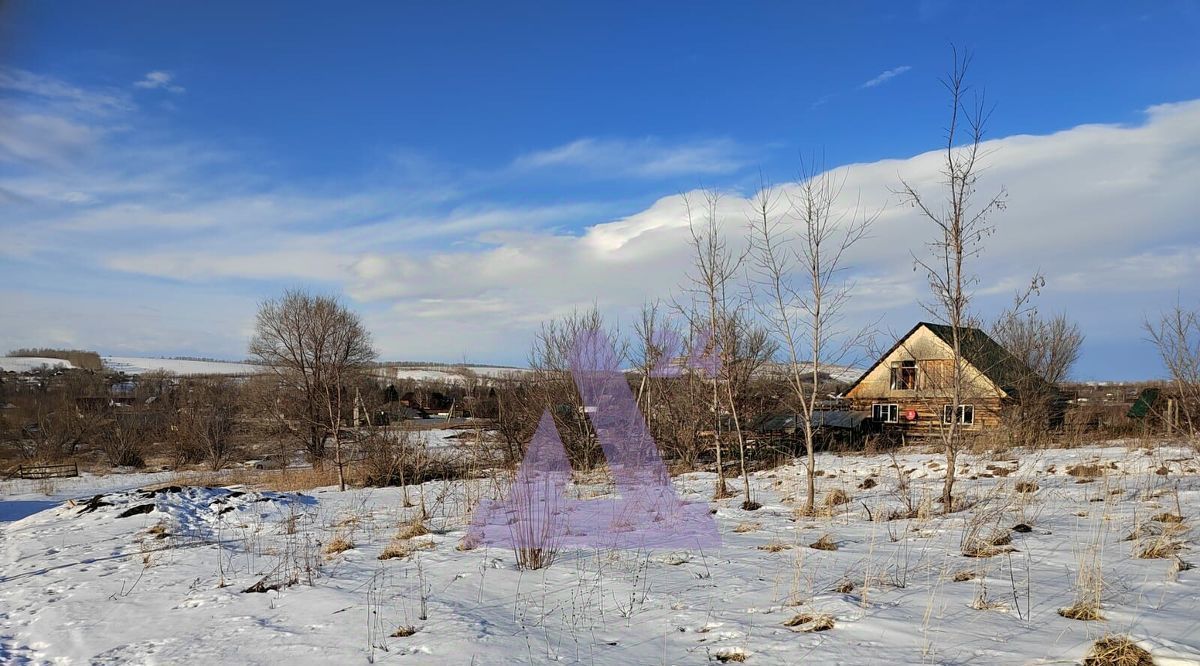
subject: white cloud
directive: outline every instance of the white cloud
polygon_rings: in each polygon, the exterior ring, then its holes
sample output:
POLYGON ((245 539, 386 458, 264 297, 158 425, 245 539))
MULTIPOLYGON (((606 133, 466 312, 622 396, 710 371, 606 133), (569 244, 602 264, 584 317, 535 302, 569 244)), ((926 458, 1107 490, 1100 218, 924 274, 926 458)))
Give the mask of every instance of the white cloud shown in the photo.
MULTIPOLYGON (((0 195, 14 214, 0 220, 0 255, 42 266, 51 278, 71 266, 132 285, 153 285, 133 298, 103 297, 105 308, 80 306, 52 288, 5 303, 5 314, 21 327, 0 331, 0 348, 28 343, 40 331, 69 331, 61 337, 100 347, 112 341, 147 351, 166 350, 172 339, 197 341, 190 352, 226 354, 253 317, 253 299, 294 281, 344 291, 364 310, 387 357, 520 361, 539 321, 594 303, 627 323, 642 300, 676 293, 690 264, 685 211, 680 195, 664 196, 642 210, 615 212, 620 204, 571 201, 541 204, 464 203, 462 190, 421 180, 411 189, 342 182, 316 188, 278 186, 245 176, 226 155, 201 152, 195 146, 120 144, 120 150, 107 150, 113 132, 77 116, 22 110, 9 114, 32 132, 0 131, 0 154, 24 164, 54 162, 64 169, 0 172, 0 195), (198 292, 205 295, 201 311, 185 316, 187 336, 174 321, 138 314, 147 303, 177 317, 198 292), (226 309, 206 289, 236 294, 226 309), (76 156, 92 152, 104 157, 72 169, 76 156), (31 135, 57 147, 40 155, 31 135), (206 350, 205 339, 220 340, 221 349, 206 350), (136 337, 127 321, 138 321, 136 337)), ((988 142, 989 163, 980 185, 981 196, 1004 184, 1010 193, 1008 210, 995 217, 997 228, 976 265, 980 278, 977 304, 983 311, 1007 302, 1009 291, 1039 269, 1049 278, 1045 302, 1080 319, 1099 334, 1137 344, 1141 316, 1182 295, 1199 301, 1200 253, 1195 190, 1200 174, 1200 100, 1152 107, 1138 125, 1083 125, 1047 136, 1013 136, 988 142)), ((902 176, 937 200, 941 153, 934 151, 912 157, 846 166, 845 198, 882 211, 871 238, 854 249, 855 316, 903 330, 920 313, 915 304, 926 289, 909 253, 922 251, 933 230, 891 194, 902 176)), ((652 174, 728 174, 744 163, 745 149, 730 141, 669 144, 662 142, 587 139, 517 158, 507 173, 529 178, 560 168, 647 178, 652 174)), ((721 203, 725 228, 736 248, 746 226, 747 199, 732 192, 721 203)), ((410 171, 426 172, 419 157, 400 156, 410 171)), ((45 79, 37 84, 52 93, 62 87, 45 79)), ((56 97, 76 101, 88 90, 56 97)), ((70 290, 98 288, 73 281, 70 290)))
POLYGON ((683 143, 668 143, 656 138, 633 140, 583 138, 563 145, 522 155, 512 163, 516 170, 526 170, 565 167, 579 169, 600 177, 623 177, 656 178, 695 174, 726 174, 744 167, 748 161, 745 149, 729 139, 709 139, 683 143))
POLYGON ((174 75, 166 71, 157 70, 146 73, 142 80, 136 81, 133 85, 136 87, 146 89, 161 89, 176 94, 180 94, 186 91, 184 87, 174 83, 174 75))
MULTIPOLYGON (((974 265, 980 279, 977 306, 984 315, 1007 303, 1012 290, 1040 269, 1049 279, 1045 307, 1064 310, 1102 331, 1137 343, 1143 309, 1192 287, 1200 276, 1200 253, 1193 184, 1200 181, 1200 105, 1199 101, 1151 108, 1142 126, 1087 125, 1046 136, 1017 136, 988 142, 992 156, 980 186, 981 196, 1003 184, 1010 193, 1008 210, 995 216, 996 232, 974 265)), ((467 349, 485 356, 527 339, 539 320, 593 303, 628 320, 642 300, 675 293, 689 265, 686 223, 681 197, 671 196, 630 217, 591 226, 583 233, 492 233, 493 247, 467 251, 369 253, 351 266, 355 277, 346 283, 350 294, 361 301, 387 301, 394 306, 382 338, 413 344, 424 331, 451 331, 446 338, 421 342, 427 353, 467 349)), ((911 252, 922 253, 932 230, 911 208, 898 206, 891 193, 902 176, 937 198, 941 153, 936 151, 906 159, 851 165, 846 172, 847 205, 860 193, 867 209, 884 208, 871 237, 854 250, 855 316, 866 321, 882 316, 889 322, 922 316, 915 304, 926 291, 921 275, 914 273, 911 252)), ((723 201, 724 224, 736 248, 744 227, 748 202, 732 195, 723 201)))
POLYGON ((872 88, 887 82, 892 79, 911 70, 912 66, 903 65, 898 67, 884 71, 873 78, 861 84, 861 88, 872 88))

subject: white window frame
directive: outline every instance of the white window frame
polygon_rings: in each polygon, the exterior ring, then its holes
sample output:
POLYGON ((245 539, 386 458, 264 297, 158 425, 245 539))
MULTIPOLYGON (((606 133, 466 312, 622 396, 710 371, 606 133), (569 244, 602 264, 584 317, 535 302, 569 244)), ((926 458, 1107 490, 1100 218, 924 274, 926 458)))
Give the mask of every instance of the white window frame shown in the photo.
MULTIPOLYGON (((974 424, 974 405, 970 404, 962 404, 958 406, 958 424, 970 426, 974 424)), ((951 424, 951 410, 954 405, 946 404, 943 408, 943 424, 951 424)))
POLYGON ((899 415, 898 404, 894 403, 876 403, 872 405, 872 419, 878 422, 885 423, 899 423, 899 415), (884 417, 880 419, 879 414, 884 412, 884 417))

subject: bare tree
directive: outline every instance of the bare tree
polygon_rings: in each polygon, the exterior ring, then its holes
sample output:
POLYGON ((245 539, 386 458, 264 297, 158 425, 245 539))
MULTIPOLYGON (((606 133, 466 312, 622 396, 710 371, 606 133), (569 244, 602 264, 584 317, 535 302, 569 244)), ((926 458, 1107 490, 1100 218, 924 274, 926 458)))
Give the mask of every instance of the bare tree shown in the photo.
POLYGON ((605 458, 586 413, 589 406, 585 406, 571 376, 571 358, 576 342, 586 335, 600 334, 613 344, 620 365, 627 357, 629 346, 620 337, 616 328, 608 326, 595 305, 587 310, 573 312, 564 317, 543 323, 529 351, 529 373, 522 380, 521 390, 511 393, 509 398, 524 397, 523 404, 506 403, 506 419, 519 414, 529 430, 521 433, 521 444, 528 442, 544 412, 550 412, 572 467, 579 469, 593 469, 605 458))
POLYGON ((734 307, 718 323, 716 338, 719 342, 721 363, 718 375, 720 382, 724 387, 730 418, 738 449, 740 474, 743 482, 744 500, 741 508, 750 511, 756 510, 762 506, 752 498, 747 465, 747 443, 744 425, 752 397, 752 387, 759 370, 775 355, 777 348, 769 333, 748 316, 744 300, 734 307))
POLYGON ((689 470, 697 469, 706 447, 703 434, 708 423, 711 404, 706 396, 708 382, 701 374, 680 363, 682 358, 691 357, 693 348, 702 343, 698 335, 688 335, 671 319, 667 310, 658 302, 644 304, 640 319, 634 322, 634 344, 631 353, 633 364, 638 374, 637 403, 648 424, 651 433, 666 459, 689 470), (653 373, 656 368, 666 369, 660 376, 653 373))
POLYGON ((377 356, 369 333, 358 316, 335 298, 315 295, 298 289, 289 289, 281 298, 264 301, 259 308, 255 333, 249 345, 250 354, 276 374, 280 387, 296 393, 296 407, 285 418, 307 434, 307 448, 315 466, 325 454, 325 440, 332 437, 340 489, 345 490, 345 480, 341 433, 346 411, 352 408, 352 398, 348 391, 353 380, 368 369, 377 356))
POLYGON ((116 466, 142 467, 145 463, 144 454, 155 435, 159 432, 158 414, 144 410, 116 411, 112 417, 102 428, 97 437, 100 448, 109 464, 116 466))
POLYGON ((1040 274, 1034 277, 1028 289, 1014 298, 1013 305, 1002 313, 991 326, 992 337, 1030 372, 1010 373, 1014 381, 1015 400, 1008 416, 1009 426, 1023 444, 1035 444, 1047 434, 1047 427, 1058 408, 1056 404, 1059 395, 1056 385, 1067 379, 1071 369, 1078 359, 1084 336, 1077 325, 1064 314, 1042 315, 1030 302, 1046 283, 1040 274))
POLYGON ((709 349, 701 351, 715 354, 719 363, 711 378, 711 405, 717 473, 713 497, 718 499, 729 496, 724 467, 723 452, 725 436, 730 432, 736 437, 747 508, 757 508, 751 496, 745 461, 746 446, 742 415, 739 410, 739 392, 747 388, 752 372, 770 355, 766 339, 747 318, 748 298, 738 282, 747 254, 733 251, 722 228, 719 211, 720 195, 712 190, 703 192, 703 201, 696 205, 688 198, 684 198, 693 252, 692 271, 687 277, 686 292, 691 296, 691 303, 677 304, 677 308, 687 320, 695 342, 699 345, 706 333, 709 349), (724 423, 728 413, 730 424, 724 423))
POLYGON ((56 461, 72 457, 98 438, 110 421, 108 388, 102 378, 89 372, 69 371, 58 384, 43 384, 38 390, 13 397, 19 409, 21 431, 17 440, 21 453, 24 457, 50 461, 56 461))
POLYGON ((211 469, 218 470, 227 465, 234 451, 234 440, 237 429, 237 420, 243 409, 242 388, 229 378, 212 378, 190 382, 182 389, 175 421, 176 450, 182 459, 205 460, 211 469))
POLYGON ((832 365, 845 365, 851 352, 860 344, 867 331, 852 334, 842 327, 844 307, 850 295, 849 284, 842 278, 844 254, 867 234, 875 215, 861 215, 857 206, 843 211, 838 204, 846 175, 839 176, 815 166, 811 170, 803 167, 795 194, 788 197, 790 209, 780 215, 781 193, 764 183, 752 204, 750 232, 756 287, 761 296, 758 308, 763 321, 785 355, 787 385, 798 407, 806 453, 807 492, 803 512, 810 515, 814 511, 816 475, 814 413, 821 398, 821 383, 832 365))
MULTIPOLYGON (((971 57, 953 50, 953 70, 942 82, 950 97, 950 117, 946 132, 942 172, 944 192, 940 206, 933 198, 924 196, 908 181, 902 180, 900 195, 936 228, 934 238, 928 243, 929 255, 925 257, 914 256, 915 266, 925 273, 932 298, 921 305, 938 321, 950 327, 953 357, 945 388, 949 389, 950 414, 959 414, 967 384, 967 364, 963 356, 963 333, 969 327, 972 293, 978 279, 971 269, 971 262, 979 256, 985 239, 995 231, 989 216, 1005 207, 1007 193, 1003 188, 978 206, 976 191, 986 152, 982 149, 989 115, 983 95, 974 95, 966 80, 971 57)), ((942 495, 943 511, 952 512, 956 462, 961 434, 958 418, 952 418, 939 430, 947 465, 942 495)))
MULTIPOLYGON (((1188 309, 1177 302, 1173 308, 1162 314, 1157 322, 1145 321, 1144 327, 1158 351, 1179 399, 1179 409, 1191 439, 1197 436, 1196 421, 1200 407, 1200 312, 1188 309)), ((1173 424, 1175 415, 1168 415, 1169 423, 1173 424)))

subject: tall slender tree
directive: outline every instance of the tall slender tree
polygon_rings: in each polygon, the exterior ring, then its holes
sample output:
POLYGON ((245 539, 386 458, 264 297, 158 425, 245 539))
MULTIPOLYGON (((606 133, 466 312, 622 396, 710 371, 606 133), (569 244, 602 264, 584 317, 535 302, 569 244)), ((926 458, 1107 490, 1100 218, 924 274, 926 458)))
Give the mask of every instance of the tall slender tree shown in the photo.
POLYGON ((971 54, 961 54, 954 48, 952 71, 941 81, 950 98, 949 122, 946 128, 942 169, 944 195, 939 199, 924 195, 909 181, 902 179, 900 193, 904 201, 916 208, 933 227, 934 234, 925 256, 913 255, 915 267, 925 274, 931 295, 922 305, 929 314, 951 329, 952 363, 944 383, 949 395, 948 420, 938 431, 947 462, 942 494, 943 511, 952 512, 956 464, 962 433, 957 415, 968 390, 967 365, 963 355, 964 334, 972 321, 970 311, 973 290, 979 281, 971 266, 983 250, 984 242, 994 231, 990 215, 1005 208, 1007 193, 1003 188, 980 203, 977 197, 978 180, 987 154, 983 146, 986 128, 991 112, 983 94, 975 94, 967 80, 971 54))
POLYGON ((846 176, 828 172, 815 163, 811 168, 802 165, 800 178, 790 195, 763 182, 751 205, 750 240, 760 316, 784 353, 785 376, 797 407, 805 443, 807 486, 803 514, 814 513, 816 472, 814 414, 821 399, 821 385, 833 366, 846 364, 854 349, 859 346, 867 331, 849 332, 843 325, 843 310, 850 296, 850 285, 843 277, 845 255, 850 248, 866 236, 876 215, 861 214, 858 205, 844 209, 838 204, 846 176))

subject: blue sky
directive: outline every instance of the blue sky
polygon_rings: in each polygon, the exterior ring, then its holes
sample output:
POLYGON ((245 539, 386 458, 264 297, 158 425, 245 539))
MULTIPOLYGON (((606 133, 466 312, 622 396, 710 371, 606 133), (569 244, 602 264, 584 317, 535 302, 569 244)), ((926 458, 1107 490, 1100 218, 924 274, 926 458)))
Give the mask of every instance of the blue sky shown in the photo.
POLYGON ((705 185, 728 193, 731 234, 737 234, 738 204, 765 176, 781 184, 796 175, 799 155, 821 153, 829 167, 846 165, 855 194, 884 210, 875 238, 852 263, 863 290, 855 315, 903 331, 920 315, 909 249, 919 251, 928 231, 891 196, 900 176, 921 181, 933 166, 922 154, 938 147, 947 106, 937 80, 949 65, 951 41, 976 53, 971 77, 998 104, 989 133, 997 142, 986 186, 1008 186, 1011 196, 991 248, 979 259, 981 315, 996 311, 1023 277, 1041 269, 1049 279, 1040 307, 1074 315, 1090 337, 1076 375, 1083 378, 1139 378, 1162 372, 1140 330, 1140 321, 1176 299, 1197 305, 1200 249, 1193 176, 1200 177, 1200 75, 1200 3, 860 3, 849 10, 798 3, 386 3, 337 13, 306 3, 17 3, 0 9, 0 293, 5 318, 0 347, 66 343, 116 353, 242 356, 256 301, 294 283, 343 295, 368 318, 385 357, 521 363, 538 321, 593 302, 624 322, 645 297, 665 297, 681 282, 687 254, 679 195, 705 185))

